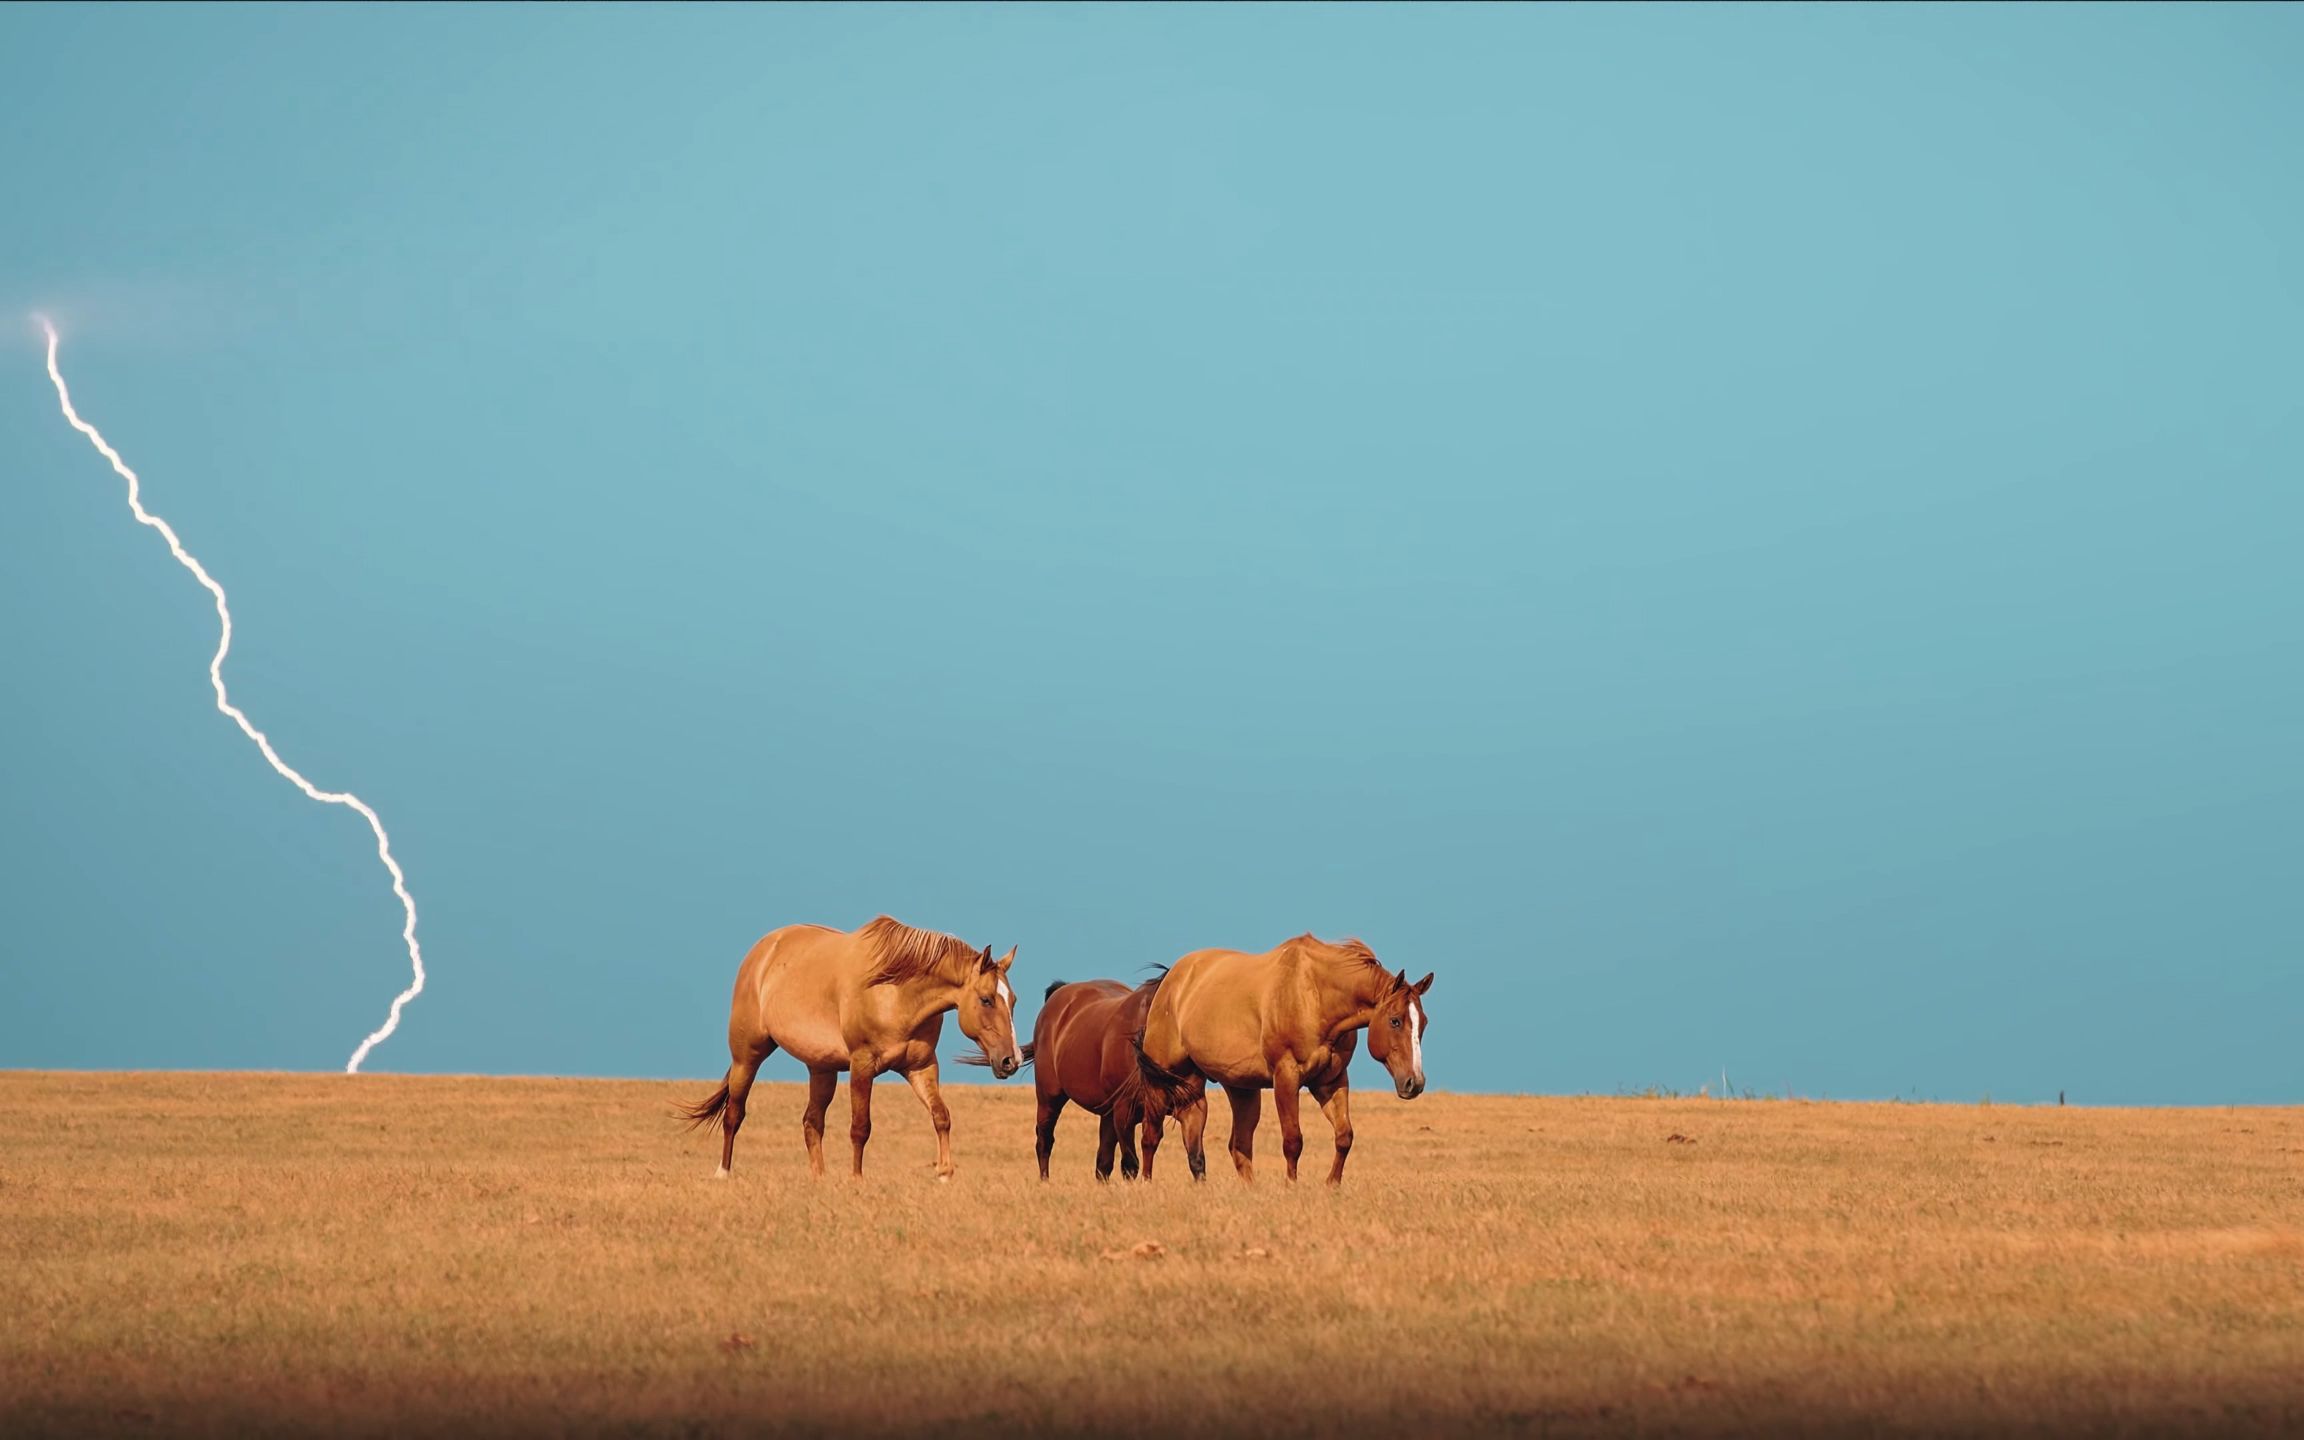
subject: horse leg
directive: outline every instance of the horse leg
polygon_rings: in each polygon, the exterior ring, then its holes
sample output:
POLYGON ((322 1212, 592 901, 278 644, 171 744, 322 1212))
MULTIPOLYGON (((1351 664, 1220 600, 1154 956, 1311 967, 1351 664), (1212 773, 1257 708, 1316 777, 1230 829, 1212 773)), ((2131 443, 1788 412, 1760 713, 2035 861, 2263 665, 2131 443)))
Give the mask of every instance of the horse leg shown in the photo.
POLYGON ((1347 1081, 1340 1079, 1332 1085, 1311 1087, 1314 1097, 1334 1129, 1335 1156, 1328 1182, 1331 1186, 1340 1184, 1347 1158, 1353 1144, 1353 1129, 1349 1111, 1349 1087, 1347 1081))
POLYGON ((1179 1113, 1180 1132, 1186 1151, 1188 1167, 1194 1182, 1205 1180, 1204 1132, 1207 1116, 1207 1104, 1203 1093, 1192 1100, 1179 1113))
POLYGON ((770 1043, 756 1053, 741 1054, 732 1063, 726 1077, 727 1099, 721 1115, 723 1146, 721 1160, 715 1178, 726 1179, 731 1176, 733 1152, 737 1134, 745 1118, 747 1098, 759 1067, 776 1046, 770 1043))
POLYGON ((1108 1180, 1111 1174, 1116 1138, 1115 1124, 1112 1116, 1108 1113, 1100 1117, 1099 1137, 1095 1165, 1096 1178, 1101 1182, 1108 1180))
POLYGON ((829 1070, 810 1070, 809 1091, 802 1122, 803 1138, 807 1150, 812 1175, 820 1180, 825 1170, 823 1151, 824 1124, 828 1108, 838 1084, 838 1072, 829 1070))
POLYGON ((1284 1061, 1276 1070, 1274 1088, 1275 1111, 1282 1135, 1282 1146, 1287 1177, 1291 1182, 1297 1178, 1298 1159, 1303 1147, 1303 1140, 1299 1106, 1300 1092, 1298 1071, 1292 1062, 1284 1061))
POLYGON ((1036 1150, 1041 1180, 1049 1180, 1049 1164, 1053 1146, 1057 1120, 1069 1097, 1061 1093, 1039 1095, 1036 1122, 1036 1150))
POLYGON ((1139 1176, 1139 1164, 1136 1146, 1136 1115, 1129 1107, 1116 1105, 1113 1110, 1112 1118, 1120 1154, 1120 1166, 1123 1179, 1133 1181, 1139 1176))
POLYGON ((853 1153, 852 1177, 860 1178, 863 1173, 863 1158, 871 1132, 871 1090, 875 1072, 875 1057, 871 1051, 859 1051, 851 1057, 850 1089, 852 1110, 850 1135, 853 1153))
POLYGON ((1142 1178, 1148 1182, 1152 1176, 1155 1155, 1163 1137, 1163 1121, 1158 1115, 1148 1111, 1144 1117, 1141 1126, 1142 1178))
POLYGON ((1245 1182, 1253 1181, 1253 1142, 1261 1111, 1261 1095, 1257 1089, 1226 1086, 1233 1114, 1233 1126, 1229 1142, 1229 1150, 1240 1178, 1245 1182))
POLYGON ((952 1159, 950 1137, 951 1119, 949 1109, 940 1095, 938 1065, 931 1059, 928 1063, 907 1072, 905 1078, 928 1112, 937 1137, 936 1176, 941 1181, 949 1180, 957 1170, 952 1159))

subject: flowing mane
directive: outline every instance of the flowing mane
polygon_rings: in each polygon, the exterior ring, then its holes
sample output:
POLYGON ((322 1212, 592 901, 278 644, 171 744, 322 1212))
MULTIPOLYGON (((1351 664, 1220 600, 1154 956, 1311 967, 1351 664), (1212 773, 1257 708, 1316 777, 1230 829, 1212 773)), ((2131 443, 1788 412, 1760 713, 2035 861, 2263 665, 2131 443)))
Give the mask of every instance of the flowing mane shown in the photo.
POLYGON ((1319 964, 1338 969, 1364 969, 1374 971, 1380 979, 1379 996, 1388 995, 1400 985, 1399 978, 1382 963, 1367 944, 1354 937, 1334 942, 1324 941, 1308 932, 1285 943, 1286 947, 1319 964))
POLYGON ((977 948, 953 936, 908 926, 882 914, 856 932, 867 947, 874 966, 868 983, 874 985, 900 982, 936 973, 946 964, 962 958, 973 958, 979 953, 977 948))

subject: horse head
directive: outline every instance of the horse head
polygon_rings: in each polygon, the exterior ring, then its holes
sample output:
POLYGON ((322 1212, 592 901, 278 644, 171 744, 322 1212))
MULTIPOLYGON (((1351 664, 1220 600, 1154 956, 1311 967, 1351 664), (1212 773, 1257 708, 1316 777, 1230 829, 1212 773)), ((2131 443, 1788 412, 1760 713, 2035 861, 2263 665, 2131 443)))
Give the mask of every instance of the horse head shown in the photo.
POLYGON ((1013 1076, 1027 1062, 1026 1048, 1017 1041, 1013 1011, 1015 996, 1006 976, 1017 954, 1015 946, 997 960, 987 945, 976 958, 962 986, 955 1017, 964 1036, 975 1043, 998 1079, 1013 1076))
POLYGON ((1400 1099, 1414 1099, 1427 1088, 1423 1060, 1423 1037, 1428 1021, 1422 998, 1435 980, 1431 973, 1411 985, 1404 970, 1395 977, 1395 984, 1377 1004, 1367 1029, 1369 1054, 1388 1069, 1400 1099))

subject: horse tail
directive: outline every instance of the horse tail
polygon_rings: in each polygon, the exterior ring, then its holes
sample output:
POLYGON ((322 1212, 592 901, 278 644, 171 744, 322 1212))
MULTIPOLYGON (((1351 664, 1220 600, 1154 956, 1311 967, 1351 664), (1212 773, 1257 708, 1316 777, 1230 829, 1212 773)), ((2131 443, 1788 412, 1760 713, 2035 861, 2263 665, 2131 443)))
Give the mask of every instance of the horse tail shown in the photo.
MULTIPOLYGON (((989 1068, 992 1062, 979 1045, 976 1049, 956 1056, 958 1062, 965 1065, 989 1068)), ((1036 1042, 1026 1042, 1019 1046, 1019 1069, 1032 1065, 1035 1059, 1036 1042)))
POLYGON ((1142 1121, 1157 1121, 1165 1118, 1174 1108, 1174 1095, 1167 1088, 1157 1088, 1147 1081, 1139 1050, 1139 1061, 1121 1079, 1113 1092, 1110 1108, 1113 1114, 1135 1113, 1142 1121))
POLYGON ((1051 980, 1045 988, 1043 994, 1044 1001, 1052 997, 1055 991, 1065 986, 1068 982, 1061 979, 1051 980))
POLYGON ((719 1087, 706 1099, 696 1104, 676 1107, 676 1116, 687 1121, 685 1128, 691 1131, 719 1120, 728 1106, 730 1095, 730 1085, 725 1077, 719 1087))
POLYGON ((1136 1059, 1136 1074, 1124 1083, 1124 1089, 1137 1096, 1147 1116, 1169 1114, 1189 1100, 1195 1089, 1193 1077, 1170 1070, 1151 1059, 1144 1049, 1144 1032, 1141 1028, 1130 1034, 1130 1043, 1136 1059))
POLYGON ((1177 1112, 1200 1094, 1205 1082, 1195 1073, 1178 1073, 1156 1062, 1145 1052, 1144 1043, 1152 1004, 1171 967, 1166 964, 1146 966, 1153 974, 1137 986, 1130 1002, 1140 1020, 1128 1037, 1136 1060, 1135 1074, 1123 1083, 1123 1091, 1137 1101, 1147 1118, 1158 1118, 1177 1112))

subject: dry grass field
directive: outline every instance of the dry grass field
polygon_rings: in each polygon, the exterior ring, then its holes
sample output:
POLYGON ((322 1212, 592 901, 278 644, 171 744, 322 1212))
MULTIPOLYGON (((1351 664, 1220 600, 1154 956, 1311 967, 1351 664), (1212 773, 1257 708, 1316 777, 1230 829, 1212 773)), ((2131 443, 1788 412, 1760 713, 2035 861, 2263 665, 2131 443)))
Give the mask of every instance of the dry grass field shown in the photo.
MULTIPOLYGON (((1359 1141, 1343 1191, 1281 1182, 1269 1118, 1254 1189, 1234 1180, 1212 1116, 1210 1183, 1192 1188, 1173 1138, 1151 1185, 1094 1184, 1092 1125, 1068 1114, 1049 1186, 1034 1178, 1029 1084, 951 1087, 960 1175, 934 1184, 927 1124, 899 1083, 881 1086, 868 1177, 809 1182, 798 1137, 799 1087, 760 1088, 731 1183, 713 1183, 708 1139, 679 1133, 666 1112, 709 1085, 538 1080, 0 1073, 0 1433, 835 1433, 1044 1434, 2304 1433, 2304 1110, 2141 1111, 1749 1101, 1358 1096, 1359 1141)), ((1306 1159, 1326 1158, 1325 1122, 1311 1118, 1306 1159)))

